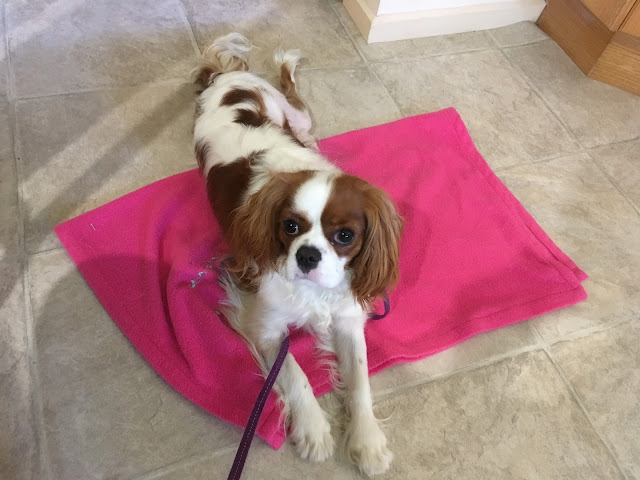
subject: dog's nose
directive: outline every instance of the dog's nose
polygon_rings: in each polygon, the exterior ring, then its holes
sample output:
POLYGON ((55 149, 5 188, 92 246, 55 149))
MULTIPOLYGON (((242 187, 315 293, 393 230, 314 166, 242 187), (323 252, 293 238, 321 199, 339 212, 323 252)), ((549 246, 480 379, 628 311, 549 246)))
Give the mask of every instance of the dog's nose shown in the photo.
POLYGON ((310 246, 301 246, 296 253, 296 258, 298 265, 302 272, 306 274, 317 267, 322 257, 321 252, 317 248, 310 246))

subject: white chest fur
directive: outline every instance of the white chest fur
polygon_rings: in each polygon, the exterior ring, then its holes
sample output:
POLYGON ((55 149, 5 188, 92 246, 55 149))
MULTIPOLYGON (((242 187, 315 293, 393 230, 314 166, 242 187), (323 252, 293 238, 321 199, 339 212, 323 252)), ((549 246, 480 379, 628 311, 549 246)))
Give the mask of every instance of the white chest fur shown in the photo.
POLYGON ((343 316, 358 316, 362 310, 355 300, 350 291, 347 279, 333 289, 326 288, 304 279, 297 279, 290 281, 280 274, 275 272, 264 277, 258 293, 261 302, 272 315, 277 318, 269 319, 281 325, 283 321, 288 325, 299 327, 309 327, 313 329, 325 330, 330 327, 332 320, 336 315, 343 316))

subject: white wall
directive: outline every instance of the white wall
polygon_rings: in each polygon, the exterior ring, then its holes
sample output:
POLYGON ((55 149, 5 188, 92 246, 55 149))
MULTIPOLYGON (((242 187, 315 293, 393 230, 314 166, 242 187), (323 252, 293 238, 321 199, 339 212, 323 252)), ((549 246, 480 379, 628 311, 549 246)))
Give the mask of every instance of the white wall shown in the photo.
POLYGON ((344 5, 368 43, 408 39, 495 28, 523 21, 536 21, 545 6, 545 0, 343 0, 344 5))
POLYGON ((513 0, 368 0, 367 2, 372 10, 379 15, 415 12, 430 10, 434 10, 450 8, 456 8, 474 5, 479 5, 483 4, 509 2, 513 0))

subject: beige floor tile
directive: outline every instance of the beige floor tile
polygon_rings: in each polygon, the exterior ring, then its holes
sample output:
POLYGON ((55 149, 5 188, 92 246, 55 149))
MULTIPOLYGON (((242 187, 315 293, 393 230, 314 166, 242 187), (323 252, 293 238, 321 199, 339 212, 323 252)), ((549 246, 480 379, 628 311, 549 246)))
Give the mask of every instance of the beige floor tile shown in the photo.
POLYGON ((353 66, 362 63, 362 59, 326 0, 311 0, 303 2, 292 0, 251 0, 211 2, 206 0, 185 0, 184 2, 200 48, 205 49, 216 37, 232 32, 240 32, 259 48, 254 50, 249 57, 252 70, 262 72, 269 71, 273 52, 276 48, 293 49, 300 49, 306 58, 301 68, 320 67, 353 66))
POLYGON ((44 407, 45 425, 54 478, 125 478, 194 455, 207 453, 237 443, 241 434, 240 430, 206 413, 181 396, 162 380, 134 349, 103 309, 65 252, 57 251, 30 258, 30 281, 39 372, 44 407))
POLYGON ((607 173, 616 183, 640 211, 640 141, 630 142, 617 144, 601 147, 590 151, 591 154, 607 173))
POLYGON ((618 323, 640 311, 640 251, 637 247, 637 240, 640 236, 640 217, 631 205, 612 184, 589 156, 584 154, 564 157, 545 163, 519 166, 499 172, 500 177, 550 236, 591 278, 584 283, 589 297, 585 302, 535 319, 533 323, 546 341, 553 341, 584 330, 600 328, 618 323))
POLYGON ((380 478, 416 480, 431 479, 558 479, 569 478, 592 479, 612 479, 621 478, 612 458, 570 395, 546 356, 541 352, 521 356, 425 385, 379 403, 377 409, 379 417, 391 415, 385 426, 391 449, 395 454, 394 462, 388 475, 380 478))
POLYGON ((505 47, 532 43, 549 38, 547 34, 537 27, 535 23, 526 21, 499 28, 486 31, 494 40, 498 46, 505 47))
POLYGON ((570 342, 564 342, 553 346, 552 353, 585 406, 595 425, 611 444, 616 455, 629 478, 640 478, 640 405, 638 398, 640 391, 640 325, 636 319, 630 322, 612 329, 570 342))
POLYGON ((38 470, 33 413, 31 402, 32 385, 29 364, 21 260, 19 255, 17 201, 17 182, 13 157, 7 103, 0 103, 0 413, 0 479, 27 479, 36 477, 38 470))
POLYGON ((458 110, 467 125, 476 145, 492 167, 499 167, 532 161, 550 155, 573 150, 577 147, 562 126, 499 51, 485 51, 437 57, 399 63, 376 64, 374 68, 405 116, 428 112, 452 106, 458 110))
MULTIPOLYGON (((383 425, 395 456, 391 470, 380 479, 485 479, 543 478, 548 479, 577 478, 586 479, 621 478, 613 460, 560 380, 552 365, 543 353, 524 355, 416 388, 377 403, 378 416, 391 416, 383 425)), ((363 478, 345 460, 338 457, 321 464, 313 464, 297 459, 288 446, 275 453, 261 442, 257 442, 248 456, 246 478, 283 479, 312 478, 345 479, 363 478)), ((221 455, 179 466, 149 477, 163 480, 221 478, 227 473, 235 452, 230 451, 221 455)))
POLYGON ((584 147, 591 147, 640 137, 640 97, 631 94, 586 77, 554 41, 548 40, 529 45, 510 48, 504 51, 516 66, 521 69, 531 82, 541 93, 561 119, 572 131, 584 147))
POLYGON ((345 27, 364 56, 371 61, 397 60, 477 50, 492 48, 493 44, 485 32, 468 32, 459 34, 429 37, 417 39, 375 43, 368 44, 345 9, 342 5, 336 5, 335 10, 345 27))
POLYGON ((7 0, 7 20, 10 49, 18 97, 67 92, 110 85, 129 85, 175 78, 187 78, 196 58, 194 44, 178 0, 145 0, 132 2, 124 0, 103 0, 88 2, 77 0, 33 0, 29 1, 7 0))
POLYGON ((58 223, 101 205, 154 181, 196 166, 191 146, 193 118, 193 99, 190 85, 178 86, 144 87, 25 100, 17 104, 20 154, 25 212, 25 243, 29 253, 57 247, 59 243, 52 230, 58 223))
POLYGON ((298 76, 298 86, 300 94, 307 104, 314 120, 314 128, 313 132, 316 138, 323 138, 353 130, 389 122, 400 118, 400 113, 397 107, 375 75, 366 68, 359 68, 351 70, 317 70, 301 71, 298 76))
POLYGON ((492 358, 532 346, 537 343, 537 338, 527 321, 482 334, 481 334, 451 348, 425 359, 412 363, 397 365, 387 369, 370 378, 370 382, 374 395, 384 395, 398 388, 422 382, 492 358))
MULTIPOLYGON (((286 444, 276 451, 258 439, 253 442, 242 476, 247 479, 274 480, 361 480, 367 478, 358 473, 356 468, 351 465, 348 461, 336 455, 322 463, 313 463, 299 458, 290 445, 286 444)), ((221 479, 226 478, 233 463, 235 453, 233 449, 223 453, 172 467, 139 479, 142 480, 198 480, 221 479)))

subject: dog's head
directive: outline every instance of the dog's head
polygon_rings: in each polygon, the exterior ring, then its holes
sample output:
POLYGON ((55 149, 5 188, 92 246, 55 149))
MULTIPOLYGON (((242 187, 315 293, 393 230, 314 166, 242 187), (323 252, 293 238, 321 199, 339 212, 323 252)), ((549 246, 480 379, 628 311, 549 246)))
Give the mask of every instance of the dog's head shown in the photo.
POLYGON ((303 171, 294 173, 280 173, 272 176, 236 213, 228 236, 235 256, 235 269, 240 279, 256 286, 260 279, 270 268, 278 269, 291 281, 309 281, 326 288, 333 288, 347 284, 359 302, 364 303, 378 296, 396 283, 398 276, 399 240, 403 223, 386 193, 361 179, 338 172, 303 171))

